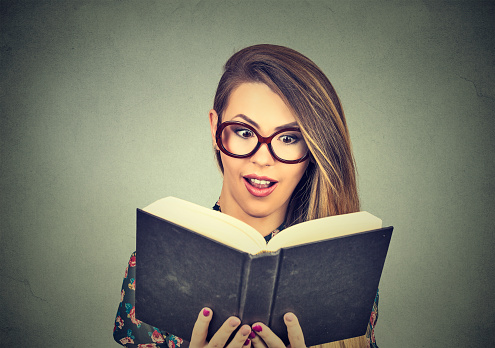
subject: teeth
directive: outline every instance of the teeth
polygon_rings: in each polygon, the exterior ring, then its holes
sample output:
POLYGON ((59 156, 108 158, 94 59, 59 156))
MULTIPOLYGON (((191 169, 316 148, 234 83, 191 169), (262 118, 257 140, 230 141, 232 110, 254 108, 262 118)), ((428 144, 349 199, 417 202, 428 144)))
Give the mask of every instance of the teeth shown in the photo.
POLYGON ((266 185, 270 184, 270 181, 262 180, 254 179, 250 179, 251 182, 255 184, 262 185, 266 185))

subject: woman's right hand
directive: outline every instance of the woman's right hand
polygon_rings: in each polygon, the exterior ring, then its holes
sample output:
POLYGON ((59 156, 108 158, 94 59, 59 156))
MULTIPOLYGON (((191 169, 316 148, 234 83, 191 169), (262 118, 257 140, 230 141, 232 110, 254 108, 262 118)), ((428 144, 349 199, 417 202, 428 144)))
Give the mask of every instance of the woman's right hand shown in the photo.
MULTIPOLYGON (((213 315, 211 308, 203 308, 199 314, 193 329, 192 335, 189 346, 191 348, 219 348, 224 347, 226 343, 231 335, 241 323, 240 319, 233 316, 227 319, 220 328, 213 336, 209 342, 207 340, 208 327, 213 315)), ((226 348, 250 348, 251 344, 250 338, 255 336, 251 332, 251 327, 248 325, 243 325, 238 331, 226 348)))

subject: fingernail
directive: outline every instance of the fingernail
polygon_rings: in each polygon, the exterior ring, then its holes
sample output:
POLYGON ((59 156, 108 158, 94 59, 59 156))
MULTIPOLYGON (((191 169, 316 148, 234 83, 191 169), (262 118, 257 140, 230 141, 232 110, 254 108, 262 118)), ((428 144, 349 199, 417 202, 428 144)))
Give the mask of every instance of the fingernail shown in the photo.
POLYGON ((256 337, 255 333, 252 331, 251 331, 249 335, 250 340, 251 339, 256 337))
POLYGON ((243 344, 247 346, 248 344, 249 346, 250 340, 251 339, 246 339, 245 343, 243 344))
POLYGON ((293 321, 295 317, 293 313, 287 313, 285 317, 285 319, 289 322, 293 321))
POLYGON ((262 327, 258 324, 257 324, 252 327, 254 331, 259 332, 263 331, 262 330, 262 327))
POLYGON ((240 320, 237 318, 232 318, 229 322, 232 327, 235 327, 239 325, 240 324, 240 320))
POLYGON ((243 336, 246 336, 250 334, 251 332, 251 330, 249 326, 245 325, 241 327, 240 331, 243 336))
POLYGON ((206 317, 208 317, 210 313, 210 310, 208 309, 203 309, 203 315, 206 317))

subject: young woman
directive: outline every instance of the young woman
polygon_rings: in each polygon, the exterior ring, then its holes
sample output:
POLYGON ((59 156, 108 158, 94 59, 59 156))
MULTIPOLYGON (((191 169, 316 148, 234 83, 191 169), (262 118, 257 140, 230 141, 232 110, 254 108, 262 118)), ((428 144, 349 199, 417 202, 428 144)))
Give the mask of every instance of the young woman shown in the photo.
MULTIPOLYGON (((305 56, 289 48, 273 45, 256 45, 244 49, 234 54, 227 62, 216 92, 213 108, 209 113, 211 132, 218 164, 223 174, 223 184, 219 199, 214 208, 248 223, 262 234, 268 240, 286 227, 304 221, 339 214, 359 211, 354 162, 348 130, 340 101, 331 83, 316 65, 305 56)), ((182 339, 141 322, 134 315, 134 280, 136 256, 132 254, 123 284, 121 303, 117 314, 114 337, 117 342, 129 347, 183 346, 187 344, 182 339)), ((217 347, 224 346, 232 332, 241 324, 238 318, 230 317, 208 343, 206 337, 209 322, 214 314, 208 307, 200 311, 192 333, 190 346, 196 348, 208 346, 217 347)), ((283 346, 283 342, 262 323, 256 323, 251 327, 243 324, 227 347, 279 348, 283 346)), ((377 316, 377 294, 366 337, 334 343, 327 346, 376 347, 373 331, 377 316)), ((292 348, 305 348, 303 332, 294 313, 287 313, 284 318, 292 348)))

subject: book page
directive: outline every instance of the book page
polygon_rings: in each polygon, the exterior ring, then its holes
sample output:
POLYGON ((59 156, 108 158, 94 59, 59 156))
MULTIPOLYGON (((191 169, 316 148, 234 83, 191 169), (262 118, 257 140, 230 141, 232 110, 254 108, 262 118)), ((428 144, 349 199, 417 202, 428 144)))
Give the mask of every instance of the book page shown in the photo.
POLYGON ((284 230, 272 238, 269 242, 267 248, 270 251, 275 251, 281 248, 323 240, 347 235, 372 230, 382 228, 382 220, 367 212, 362 211, 360 212, 338 215, 307 221, 290 227, 284 230))
POLYGON ((173 197, 166 197, 155 202, 142 209, 142 210, 179 225, 194 231, 200 234, 229 246, 252 254, 256 254, 266 247, 266 242, 262 235, 252 227, 245 223, 226 214, 206 208, 190 202, 173 197))

